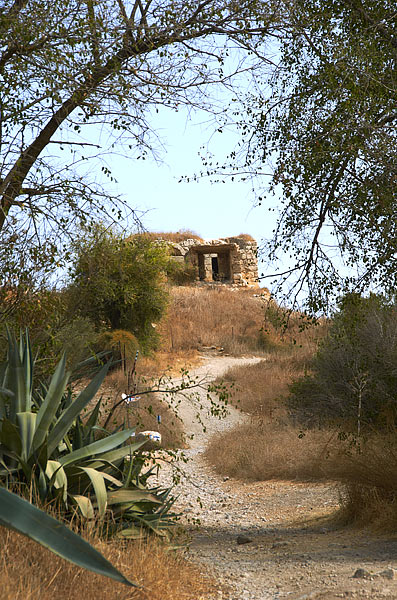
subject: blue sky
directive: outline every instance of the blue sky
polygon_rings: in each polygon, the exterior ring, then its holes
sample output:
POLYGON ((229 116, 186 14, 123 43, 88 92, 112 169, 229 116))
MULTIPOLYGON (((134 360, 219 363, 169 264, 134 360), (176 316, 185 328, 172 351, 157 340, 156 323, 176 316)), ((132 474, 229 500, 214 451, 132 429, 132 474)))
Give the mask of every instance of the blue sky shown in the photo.
POLYGON ((222 159, 237 143, 238 137, 236 133, 228 132, 211 137, 212 130, 202 122, 203 114, 197 114, 188 120, 186 111, 176 113, 164 112, 154 118, 151 125, 164 142, 164 148, 160 153, 160 161, 149 158, 144 161, 136 160, 135 156, 113 159, 111 163, 112 174, 117 178, 117 189, 133 208, 144 211, 143 224, 150 231, 176 231, 180 229, 191 229, 206 239, 211 239, 249 233, 260 243, 262 238, 270 237, 274 222, 274 213, 269 213, 266 207, 254 207, 255 199, 250 182, 211 183, 208 178, 202 179, 198 182, 177 183, 182 175, 190 176, 200 171, 202 164, 199 154, 201 146, 208 146, 218 159, 222 159))

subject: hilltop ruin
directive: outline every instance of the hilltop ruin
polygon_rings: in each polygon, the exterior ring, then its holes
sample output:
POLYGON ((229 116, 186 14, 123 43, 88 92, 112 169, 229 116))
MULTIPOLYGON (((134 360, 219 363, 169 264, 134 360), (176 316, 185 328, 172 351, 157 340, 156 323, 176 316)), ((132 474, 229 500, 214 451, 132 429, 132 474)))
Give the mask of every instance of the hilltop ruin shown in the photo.
POLYGON ((196 269, 196 282, 221 283, 241 287, 259 287, 258 278, 257 243, 251 236, 244 234, 239 236, 219 239, 215 240, 185 239, 178 242, 168 242, 172 249, 172 259, 182 263, 190 263, 196 269))

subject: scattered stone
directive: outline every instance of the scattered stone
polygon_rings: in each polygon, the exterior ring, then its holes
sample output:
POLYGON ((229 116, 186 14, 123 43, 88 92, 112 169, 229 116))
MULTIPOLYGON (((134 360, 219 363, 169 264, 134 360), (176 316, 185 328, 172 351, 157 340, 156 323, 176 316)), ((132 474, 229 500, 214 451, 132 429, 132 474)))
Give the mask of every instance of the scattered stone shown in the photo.
POLYGON ((224 476, 223 479, 224 482, 229 481, 230 477, 228 476, 224 476))
POLYGON ((384 570, 380 572, 379 573, 378 575, 384 578, 389 579, 394 579, 396 570, 390 567, 389 567, 384 570))
POLYGON ((243 535, 238 535, 236 540, 238 545, 241 545, 251 543, 253 540, 247 536, 243 535))
POLYGON ((371 573, 365 569, 363 568, 357 568, 353 576, 353 578, 369 578, 371 577, 371 573))
POLYGON ((271 547, 274 549, 285 547, 289 545, 289 542, 287 541, 276 541, 278 542, 274 542, 271 547))

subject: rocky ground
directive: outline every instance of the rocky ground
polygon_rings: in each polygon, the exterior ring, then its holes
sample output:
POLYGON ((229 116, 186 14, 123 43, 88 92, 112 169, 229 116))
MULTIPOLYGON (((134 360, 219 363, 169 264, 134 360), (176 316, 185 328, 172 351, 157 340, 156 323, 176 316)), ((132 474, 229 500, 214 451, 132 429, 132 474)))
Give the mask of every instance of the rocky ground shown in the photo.
MULTIPOLYGON (((203 460, 203 452, 210 437, 241 421, 245 417, 233 408, 226 420, 219 420, 209 415, 207 397, 202 393, 201 401, 204 407, 201 417, 206 429, 205 433, 195 418, 195 407, 182 397, 179 410, 188 434, 193 434, 189 449, 184 451, 190 460, 187 464, 179 463, 184 473, 177 489, 179 496, 176 507, 184 513, 183 521, 190 537, 188 556, 195 562, 201 563, 206 571, 210 570, 220 582, 219 600, 273 600, 285 598, 293 600, 333 600, 339 598, 349 598, 383 600, 397 599, 397 537, 381 536, 361 530, 338 527, 334 518, 338 502, 338 492, 334 485, 299 483, 279 481, 245 483, 221 477, 203 460), (196 519, 200 521, 200 527, 195 526, 196 519)), ((204 365, 195 373, 201 376, 206 373, 212 380, 234 365, 248 363, 258 358, 203 357, 204 365)), ((159 479, 163 483, 169 483, 172 474, 170 469, 163 469, 159 479)))

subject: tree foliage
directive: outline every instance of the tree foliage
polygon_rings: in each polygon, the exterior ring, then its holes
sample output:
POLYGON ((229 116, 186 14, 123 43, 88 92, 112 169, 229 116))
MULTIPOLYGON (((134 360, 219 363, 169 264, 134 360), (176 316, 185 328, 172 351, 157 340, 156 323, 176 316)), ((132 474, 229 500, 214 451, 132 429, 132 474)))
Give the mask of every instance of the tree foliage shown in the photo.
MULTIPOLYGON (((112 214, 116 219, 126 205, 104 187, 103 180, 113 179, 106 162, 101 163, 102 178, 98 176, 97 157, 124 144, 125 151, 136 158, 143 157, 153 147, 155 135, 150 126, 150 113, 160 105, 175 109, 182 104, 215 110, 208 93, 212 83, 230 84, 233 75, 224 65, 225 55, 238 48, 255 50, 272 27, 273 3, 254 0, 204 0, 198 3, 187 3, 181 0, 106 0, 62 0, 48 4, 33 0, 2 0, 0 6, 0 239, 3 262, 7 259, 7 271, 9 279, 21 277, 22 266, 28 273, 31 262, 47 263, 58 253, 63 233, 69 233, 82 221, 98 219, 98 214, 112 214)), ((238 73, 250 66, 234 63, 234 71, 238 73)))
POLYGON ((125 239, 115 231, 107 229, 103 226, 99 226, 75 241, 75 263, 71 270, 71 285, 68 292, 71 311, 88 318, 100 329, 124 330, 131 331, 138 339, 143 350, 149 350, 156 345, 157 335, 153 325, 159 321, 166 308, 168 296, 165 286, 165 274, 170 259, 167 247, 140 235, 125 239))
POLYGON ((357 294, 350 294, 341 299, 339 312, 335 314, 327 336, 321 345, 312 365, 312 374, 306 376, 292 385, 289 401, 292 412, 305 422, 314 424, 337 421, 344 427, 362 430, 372 427, 383 427, 395 423, 397 412, 397 373, 395 368, 397 357, 397 325, 395 301, 388 301, 383 297, 372 294, 368 297, 362 297, 357 294))
MULTIPOLYGON (((279 64, 271 79, 262 80, 262 89, 246 98, 244 111, 240 121, 243 137, 240 149, 232 154, 234 171, 241 171, 241 163, 236 165, 236 158, 243 158, 243 171, 256 177, 267 170, 271 180, 268 191, 281 196, 282 203, 274 236, 267 248, 271 261, 286 253, 290 264, 281 275, 281 283, 291 282, 288 292, 290 301, 302 299, 302 292, 306 295, 308 308, 314 312, 327 308, 330 298, 349 291, 359 292, 371 285, 387 291, 396 287, 395 257, 397 246, 396 196, 397 168, 396 150, 397 94, 396 60, 397 56, 397 24, 395 6, 390 0, 295 0, 284 3, 286 25, 278 42, 279 64)), ((265 202, 265 183, 259 194, 259 203, 265 202)))

